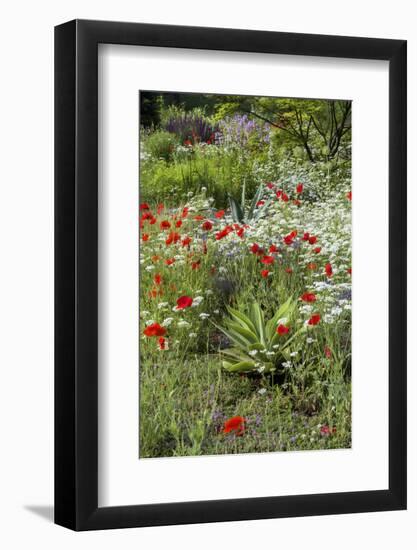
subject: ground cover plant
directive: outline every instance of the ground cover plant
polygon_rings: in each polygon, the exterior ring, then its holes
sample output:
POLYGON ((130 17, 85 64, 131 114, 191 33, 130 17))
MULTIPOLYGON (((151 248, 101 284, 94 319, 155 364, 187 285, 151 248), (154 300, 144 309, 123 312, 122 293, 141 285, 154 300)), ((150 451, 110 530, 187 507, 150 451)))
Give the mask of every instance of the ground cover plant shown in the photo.
POLYGON ((351 444, 351 157, 350 102, 141 92, 139 241, 140 245, 140 394, 139 453, 141 458, 255 452, 348 448, 351 444))

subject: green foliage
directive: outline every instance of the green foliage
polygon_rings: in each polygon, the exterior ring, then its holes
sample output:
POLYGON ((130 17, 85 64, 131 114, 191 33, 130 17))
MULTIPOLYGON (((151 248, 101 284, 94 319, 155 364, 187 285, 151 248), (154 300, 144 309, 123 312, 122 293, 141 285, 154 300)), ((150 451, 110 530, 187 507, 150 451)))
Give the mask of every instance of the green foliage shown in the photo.
POLYGON ((168 161, 171 159, 177 144, 177 140, 176 135, 165 131, 159 130, 152 133, 144 139, 144 150, 151 156, 153 160, 161 160, 168 161))
POLYGON ((302 147, 310 162, 327 161, 338 156, 340 147, 349 142, 351 138, 351 101, 261 97, 233 96, 225 96, 223 100, 218 102, 215 118, 219 120, 237 113, 244 113, 268 123, 276 129, 275 136, 280 145, 288 148, 298 146, 302 147))
POLYGON ((182 116, 184 113, 184 109, 182 105, 174 104, 165 104, 162 99, 160 110, 160 123, 163 128, 166 125, 169 119, 182 116))
POLYGON ((155 127, 159 124, 160 120, 160 98, 152 92, 140 92, 140 121, 142 126, 146 128, 155 127))
POLYGON ((335 158, 338 154, 340 146, 350 141, 351 127, 351 102, 338 100, 318 100, 260 97, 254 99, 251 108, 252 115, 257 116, 277 128, 280 134, 284 134, 290 142, 295 142, 304 148, 310 162, 325 161, 335 158))
POLYGON ((233 96, 224 95, 220 96, 216 96, 217 101, 215 107, 214 119, 217 121, 224 119, 237 113, 248 112, 251 110, 252 101, 256 99, 249 96, 233 96))
POLYGON ((258 218, 262 210, 256 206, 261 199, 263 194, 264 184, 261 183, 258 187, 250 205, 247 209, 246 207, 245 198, 245 193, 246 187, 245 182, 242 187, 242 196, 240 205, 230 194, 228 198, 232 216, 235 223, 250 223, 258 218))
POLYGON ((160 201, 169 200, 174 196, 181 200, 185 200, 189 192, 196 194, 204 187, 215 200, 215 205, 222 206, 226 203, 228 194, 238 196, 242 193, 242 182, 245 182, 246 193, 247 199, 253 197, 259 185, 259 181, 254 171, 256 164, 256 158, 248 159, 243 166, 239 160, 239 151, 226 152, 214 145, 189 148, 178 146, 172 154, 168 163, 161 160, 156 162, 153 157, 141 160, 141 194, 144 200, 149 200, 156 195, 160 201))
MULTIPOLYGON (((187 147, 182 146, 184 135, 168 134, 160 130, 148 131, 141 129, 142 150, 149 155, 141 158, 141 193, 148 201, 155 193, 161 201, 169 200, 174 196, 184 200, 189 192, 198 193, 204 186, 215 200, 215 205, 223 206, 230 196, 229 204, 236 215, 236 220, 242 217, 234 206, 244 190, 246 200, 251 200, 255 195, 261 182, 270 181, 279 182, 286 192, 287 181, 291 189, 297 179, 305 183, 304 200, 320 200, 339 186, 342 181, 350 179, 351 161, 349 116, 335 156, 331 151, 329 144, 330 135, 337 135, 331 125, 327 128, 326 123, 332 111, 334 102, 269 98, 252 98, 236 96, 217 96, 217 116, 228 116, 238 113, 257 112, 262 117, 268 115, 271 123, 270 143, 264 141, 253 143, 250 138, 245 147, 195 144, 187 147), (309 126, 307 143, 300 139, 300 131, 306 139, 309 126), (290 128, 299 120, 295 133, 290 128)), ((159 114, 162 125, 174 117, 182 117, 187 112, 210 121, 203 104, 185 112, 183 104, 174 103, 166 104, 163 96, 158 96, 161 104, 159 114)), ((334 106, 336 119, 340 119, 341 105, 334 106)))
POLYGON ((282 304, 270 320, 265 322, 263 310, 257 302, 252 303, 247 314, 230 307, 226 308, 230 317, 225 319, 225 326, 217 326, 227 337, 232 342, 234 347, 221 350, 221 354, 224 358, 222 363, 224 368, 230 372, 255 372, 268 373, 276 371, 280 364, 288 358, 286 351, 291 342, 307 329, 303 327, 286 339, 276 331, 281 318, 290 319, 295 307, 295 301, 290 297, 286 302, 282 304))

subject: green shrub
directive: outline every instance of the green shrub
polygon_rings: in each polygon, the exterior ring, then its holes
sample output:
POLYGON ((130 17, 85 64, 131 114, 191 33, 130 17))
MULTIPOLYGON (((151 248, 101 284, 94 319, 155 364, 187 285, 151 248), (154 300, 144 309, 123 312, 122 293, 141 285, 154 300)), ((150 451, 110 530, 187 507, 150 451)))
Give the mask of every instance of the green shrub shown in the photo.
POLYGON ((224 327, 214 325, 221 330, 233 344, 234 347, 220 350, 223 357, 223 367, 230 372, 262 372, 266 373, 274 372, 281 363, 288 359, 286 349, 294 338, 299 335, 301 331, 306 331, 304 326, 288 338, 282 338, 277 330, 282 317, 290 318, 295 308, 295 301, 290 297, 277 311, 269 321, 265 322, 263 311, 257 302, 253 302, 247 315, 235 309, 227 308, 230 317, 226 319, 224 327))
POLYGON ((157 160, 161 159, 165 161, 170 161, 177 145, 177 140, 176 135, 162 130, 158 130, 148 135, 144 140, 144 149, 152 158, 157 160))

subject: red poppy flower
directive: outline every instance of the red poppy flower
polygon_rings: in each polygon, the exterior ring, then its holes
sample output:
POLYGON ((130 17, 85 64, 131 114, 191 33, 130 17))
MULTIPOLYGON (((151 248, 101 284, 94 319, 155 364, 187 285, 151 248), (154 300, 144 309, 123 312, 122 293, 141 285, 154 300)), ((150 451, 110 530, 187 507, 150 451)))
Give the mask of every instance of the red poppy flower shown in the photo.
POLYGON ((224 217, 225 213, 225 211, 224 210, 220 210, 215 213, 215 217, 218 219, 222 219, 224 217))
POLYGON ((175 232, 171 232, 165 242, 167 246, 173 243, 177 243, 180 238, 180 236, 179 234, 175 232))
POLYGON ((153 217, 151 212, 149 211, 145 212, 144 212, 141 217, 141 220, 146 220, 153 217))
POLYGON ((288 202, 289 198, 287 194, 283 192, 281 196, 282 201, 287 202, 288 202))
POLYGON ((308 269, 313 270, 317 269, 317 264, 315 263, 309 263, 307 266, 308 269))
POLYGON ((313 326, 317 325, 320 322, 321 318, 320 314, 315 314, 309 319, 308 324, 308 325, 313 326))
POLYGON ((308 240, 309 244, 312 245, 316 243, 317 241, 317 237, 315 236, 310 236, 308 240))
POLYGON ((313 252, 317 254, 321 252, 321 247, 315 247, 313 250, 313 252))
POLYGON ((160 285, 162 282, 162 276, 159 274, 155 274, 154 278, 154 282, 156 285, 160 285))
POLYGON ((158 340, 158 346, 160 350, 164 350, 167 349, 166 340, 164 337, 160 337, 158 340))
POLYGON ((181 216, 182 218, 186 218, 188 214, 189 209, 187 208, 189 207, 184 207, 182 211, 181 216))
POLYGON ((253 243, 250 249, 252 253, 257 254, 261 250, 260 246, 256 243, 253 243))
POLYGON ((200 268, 201 261, 199 259, 198 261, 192 262, 191 266, 192 270, 196 270, 200 268))
POLYGON ((165 230, 165 229, 169 229, 171 227, 171 223, 167 220, 163 220, 160 224, 160 229, 165 230))
POLYGON ((233 228, 230 226, 226 226, 224 229, 219 232, 218 231, 215 235, 215 239, 218 240, 219 240, 225 237, 231 232, 233 231, 233 228))
POLYGON ((162 327, 161 325, 157 323, 152 323, 154 324, 149 325, 145 328, 143 332, 145 336, 150 337, 159 336, 164 336, 166 333, 166 328, 162 327))
POLYGON ((330 263, 327 263, 325 266, 325 272, 328 277, 332 277, 333 273, 332 267, 330 263))
POLYGON ((157 214, 160 215, 164 209, 164 203, 163 205, 162 203, 158 205, 157 208, 157 214))
POLYGON ((350 276, 352 273, 352 268, 348 268, 347 271, 347 272, 350 276))
POLYGON ((258 207, 258 208, 264 205, 265 203, 265 201, 261 200, 256 203, 256 207, 258 207))
POLYGON ((303 185, 304 184, 300 183, 296 186, 296 192, 297 194, 301 194, 303 191, 303 185))
POLYGON ((267 184, 266 182, 266 187, 269 189, 273 189, 274 187, 273 183, 269 182, 267 184))
POLYGON ((191 140, 187 139, 188 140, 184 140, 184 145, 187 146, 192 146, 192 144, 191 140))
POLYGON ((293 273, 293 269, 288 267, 286 269, 285 267, 285 272, 289 274, 292 274, 293 273))
POLYGON ((268 265, 274 263, 274 257, 272 256, 266 255, 260 260, 262 264, 268 265))
POLYGON ((244 229, 243 227, 239 227, 236 231, 236 234, 241 238, 243 238, 244 233, 244 229))
POLYGON ((261 275, 263 278, 267 278, 270 272, 269 270, 265 269, 263 270, 261 270, 261 275))
POLYGON ((145 242, 149 240, 149 234, 144 233, 142 236, 142 241, 145 242))
POLYGON ((193 300, 191 297, 184 295, 186 296, 181 296, 181 297, 177 299, 177 309, 184 309, 191 306, 193 302, 193 300))
POLYGON ((148 203, 142 203, 139 208, 141 209, 139 210, 149 210, 149 206, 148 203))
POLYGON ((347 193, 346 198, 351 201, 352 199, 352 193, 351 191, 347 193))
POLYGON ((279 198, 281 197, 283 192, 281 191, 283 190, 278 190, 277 192, 276 190, 276 195, 277 199, 281 199, 279 198))
POLYGON ((316 296, 314 293, 310 293, 306 292, 301 296, 301 300, 311 303, 316 301, 316 296))
POLYGON ((269 252, 271 253, 275 253, 279 252, 279 248, 276 245, 272 244, 269 248, 269 252))
POLYGON ((299 206, 301 205, 301 201, 297 199, 295 199, 294 198, 293 203, 295 206, 299 206))
POLYGON ((176 221, 175 227, 178 228, 180 228, 181 227, 183 223, 182 220, 177 220, 179 221, 176 221))
POLYGON ((181 241, 181 243, 183 247, 188 246, 191 242, 192 241, 191 237, 187 236, 181 241))
POLYGON ((291 232, 289 235, 284 236, 283 240, 286 245, 291 245, 293 243, 294 237, 291 232))
POLYGON ((156 223, 157 219, 153 216, 152 215, 149 219, 149 223, 150 225, 154 225, 156 223))
POLYGON ((279 324, 276 330, 276 332, 280 335, 284 335, 289 333, 290 328, 287 326, 283 324, 279 324))
POLYGON ((198 221, 202 221, 204 218, 204 216, 200 215, 196 215, 195 217, 194 215, 194 220, 198 221))
POLYGON ((323 425, 320 430, 320 434, 323 436, 329 436, 332 434, 336 433, 336 429, 334 426, 331 430, 329 426, 325 425, 323 425))
POLYGON ((170 265, 171 265, 175 262, 175 258, 170 258, 165 260, 165 264, 169 266, 170 265))
POLYGON ((305 232, 302 239, 304 241, 308 241, 310 237, 310 234, 307 232, 305 232))
POLYGON ((213 223, 211 221, 207 220, 202 224, 202 229, 206 231, 210 231, 212 229, 213 225, 213 223))
POLYGON ((245 425, 246 419, 241 416, 234 416, 226 421, 224 424, 223 433, 228 433, 235 432, 235 434, 239 436, 244 434, 245 429, 245 425))

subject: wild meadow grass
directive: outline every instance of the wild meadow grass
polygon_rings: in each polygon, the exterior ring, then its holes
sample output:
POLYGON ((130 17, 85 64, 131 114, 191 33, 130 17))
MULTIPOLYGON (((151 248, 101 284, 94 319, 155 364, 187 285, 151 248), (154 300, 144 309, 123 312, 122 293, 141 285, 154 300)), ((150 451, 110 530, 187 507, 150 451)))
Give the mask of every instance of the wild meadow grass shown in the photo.
POLYGON ((180 362, 174 361, 166 363, 162 372, 157 363, 148 362, 141 371, 140 380, 141 385, 140 406, 141 421, 140 458, 170 456, 209 455, 235 453, 350 448, 350 384, 346 382, 340 365, 323 364, 321 372, 316 369, 302 375, 288 376, 284 384, 265 377, 232 376, 221 369, 219 358, 215 356, 208 357, 203 361, 197 356, 180 362), (222 433, 225 420, 238 415, 246 418, 246 428, 243 436, 222 433))

